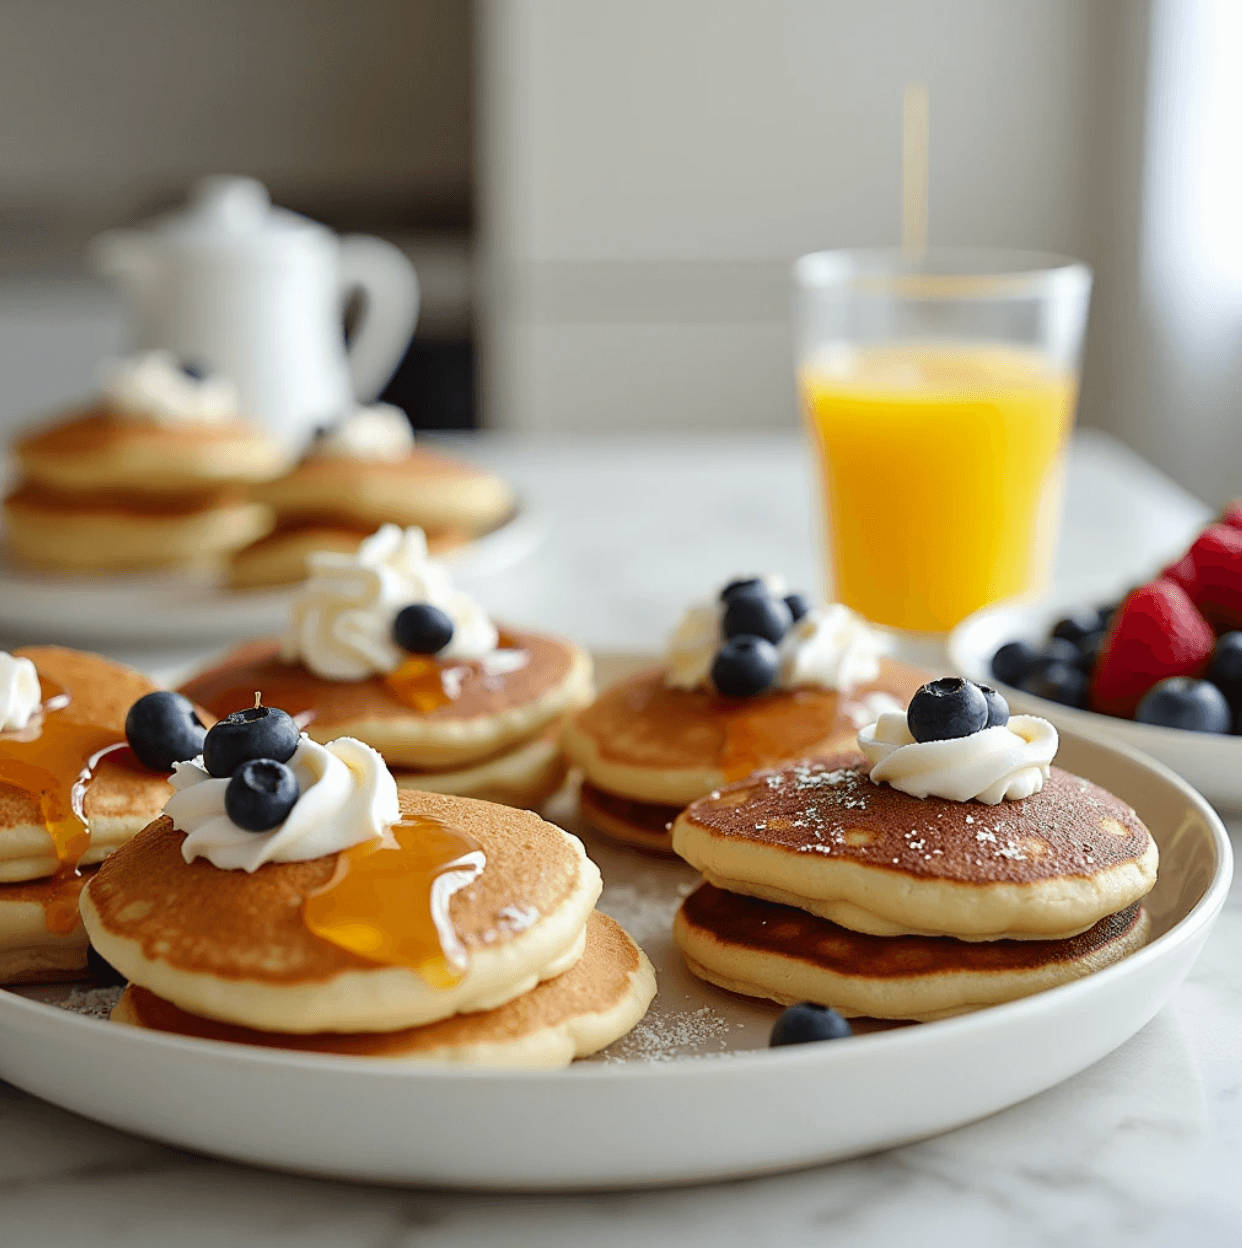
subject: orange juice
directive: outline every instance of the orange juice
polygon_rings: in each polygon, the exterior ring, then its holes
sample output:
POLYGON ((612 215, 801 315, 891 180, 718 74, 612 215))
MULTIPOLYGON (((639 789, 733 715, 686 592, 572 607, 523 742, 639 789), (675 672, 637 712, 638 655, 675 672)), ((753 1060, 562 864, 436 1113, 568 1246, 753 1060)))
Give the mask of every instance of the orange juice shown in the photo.
POLYGON ((967 342, 949 345, 914 343, 842 349, 802 365, 800 384, 814 442, 818 446, 826 511, 825 530, 836 597, 875 623, 908 630, 943 632, 983 605, 1037 588, 1046 572, 1058 515, 1061 453, 1073 417, 1078 379, 1035 351, 996 344, 967 342))

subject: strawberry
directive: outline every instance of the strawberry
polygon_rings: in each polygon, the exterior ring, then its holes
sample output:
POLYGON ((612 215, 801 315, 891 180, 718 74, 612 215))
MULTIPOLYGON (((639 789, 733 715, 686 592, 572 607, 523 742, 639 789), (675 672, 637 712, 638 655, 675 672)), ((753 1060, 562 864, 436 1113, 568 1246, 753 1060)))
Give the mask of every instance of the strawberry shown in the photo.
POLYGON ((1191 547, 1188 556, 1194 565, 1196 590, 1193 596, 1201 611, 1219 633, 1242 628, 1242 530, 1218 522, 1205 529, 1191 547))
POLYGON ((1117 609, 1102 645, 1089 690, 1089 704, 1094 711, 1131 719, 1142 696, 1160 680, 1174 676, 1202 676, 1208 668, 1215 641, 1213 631, 1184 590, 1173 581, 1158 579, 1133 591, 1117 609))
POLYGON ((1217 522, 1233 528, 1242 530, 1242 498, 1232 502, 1223 512, 1217 522))
POLYGON ((1199 587, 1196 568, 1190 552, 1188 551, 1179 560, 1169 565, 1160 572, 1157 579, 1169 580, 1180 586, 1194 602, 1198 602, 1199 587))

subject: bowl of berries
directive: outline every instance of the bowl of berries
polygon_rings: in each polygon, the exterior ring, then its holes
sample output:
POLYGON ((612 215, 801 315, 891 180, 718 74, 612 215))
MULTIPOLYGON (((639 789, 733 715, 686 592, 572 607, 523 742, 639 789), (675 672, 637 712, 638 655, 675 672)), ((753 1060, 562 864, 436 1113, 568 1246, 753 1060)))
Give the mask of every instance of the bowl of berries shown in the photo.
POLYGON ((1017 711, 1039 715, 1083 735, 1110 736, 1143 750, 1180 774, 1220 808, 1242 811, 1242 505, 1236 505, 1201 533, 1183 557, 1119 600, 1100 604, 1069 602, 1001 604, 976 613, 956 628, 949 639, 949 658, 962 676, 995 686, 1017 711))

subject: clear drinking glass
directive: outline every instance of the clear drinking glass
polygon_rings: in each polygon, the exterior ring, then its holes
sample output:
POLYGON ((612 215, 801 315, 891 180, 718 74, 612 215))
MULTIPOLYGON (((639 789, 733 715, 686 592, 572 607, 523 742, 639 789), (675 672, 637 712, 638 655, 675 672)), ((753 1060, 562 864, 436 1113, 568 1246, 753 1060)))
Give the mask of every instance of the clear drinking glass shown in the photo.
POLYGON ((1022 252, 934 249, 918 259, 895 251, 829 251, 804 255, 794 266, 799 388, 821 479, 828 583, 835 597, 877 624, 909 632, 941 634, 987 603, 1037 591, 1048 578, 1059 519, 1062 458, 1076 407, 1079 365, 1091 284, 1090 269, 1068 258, 1022 252))

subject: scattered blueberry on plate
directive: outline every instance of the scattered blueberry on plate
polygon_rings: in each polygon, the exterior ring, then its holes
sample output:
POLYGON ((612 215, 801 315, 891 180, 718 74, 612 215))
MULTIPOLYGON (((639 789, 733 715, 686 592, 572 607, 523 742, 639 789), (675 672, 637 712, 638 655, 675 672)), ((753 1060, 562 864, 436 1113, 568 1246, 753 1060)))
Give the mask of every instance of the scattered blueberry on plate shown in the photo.
POLYGON ((1138 722, 1192 731, 1221 734, 1230 732, 1234 717, 1225 694, 1212 682, 1184 677, 1172 677, 1157 683, 1142 697, 1134 716, 1138 722))
POLYGON ((171 772, 175 763, 193 759, 203 751, 207 730, 199 719, 192 703, 183 695, 169 691, 155 691, 140 698, 130 707, 125 720, 125 736, 133 752, 145 766, 155 771, 171 772))
POLYGON ((852 1035, 851 1025, 840 1013, 830 1007, 810 1002, 805 1002, 787 1008, 778 1016, 771 1030, 769 1044, 773 1047, 841 1039, 852 1035))

